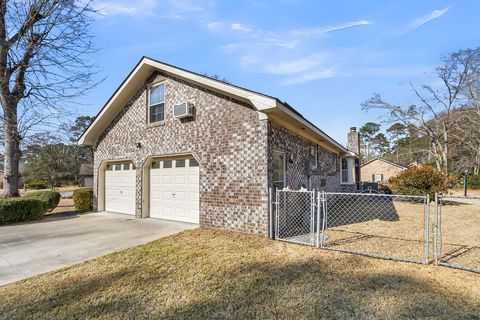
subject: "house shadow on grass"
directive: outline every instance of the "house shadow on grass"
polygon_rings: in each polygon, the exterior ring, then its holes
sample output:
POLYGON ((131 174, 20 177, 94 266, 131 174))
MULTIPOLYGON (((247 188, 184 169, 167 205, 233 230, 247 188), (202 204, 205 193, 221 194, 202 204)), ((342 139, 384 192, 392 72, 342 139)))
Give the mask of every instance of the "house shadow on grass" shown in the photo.
MULTIPOLYGON (((146 274, 136 268, 128 268, 115 272, 99 273, 95 276, 77 277, 72 282, 65 282, 52 288, 45 287, 41 296, 34 296, 21 302, 16 301, 0 302, 0 319, 21 319, 25 318, 46 319, 94 318, 137 319, 323 319, 407 318, 472 319, 478 318, 480 308, 465 297, 449 294, 446 290, 404 274, 350 271, 346 268, 337 271, 319 260, 300 261, 287 264, 263 263, 244 263, 220 273, 201 274, 201 280, 188 281, 189 268, 181 269, 178 282, 172 291, 162 285, 168 280, 168 274, 146 274)), ((352 256, 344 256, 351 262, 352 256)))
POLYGON ((335 227, 376 220, 385 221, 399 221, 399 216, 395 204, 400 203, 411 203, 411 201, 404 199, 398 199, 392 196, 372 195, 362 194, 358 195, 346 194, 334 194, 327 196, 327 217, 328 227, 335 227))

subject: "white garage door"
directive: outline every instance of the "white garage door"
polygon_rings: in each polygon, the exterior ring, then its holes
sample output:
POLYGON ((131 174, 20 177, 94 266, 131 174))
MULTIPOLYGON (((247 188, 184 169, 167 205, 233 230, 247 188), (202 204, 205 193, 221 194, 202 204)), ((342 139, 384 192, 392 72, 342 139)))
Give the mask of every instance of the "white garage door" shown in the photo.
POLYGON ((152 167, 150 171, 150 217, 195 223, 199 223, 199 169, 198 162, 194 159, 168 159, 166 160, 160 160, 152 162, 152 167))
POLYGON ((105 176, 105 211, 135 215, 135 177, 136 173, 133 164, 129 163, 108 164, 105 176))

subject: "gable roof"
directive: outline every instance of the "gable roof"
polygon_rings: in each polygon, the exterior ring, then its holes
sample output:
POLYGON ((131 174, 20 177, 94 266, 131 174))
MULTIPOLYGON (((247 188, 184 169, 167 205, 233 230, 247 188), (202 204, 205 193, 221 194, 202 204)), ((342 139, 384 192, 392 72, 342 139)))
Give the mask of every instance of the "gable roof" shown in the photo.
POLYGON ((161 71, 181 79, 187 82, 196 84, 211 90, 250 104, 258 111, 266 114, 281 125, 286 127, 320 144, 325 144, 338 152, 351 156, 353 155, 343 146, 313 124, 287 103, 275 97, 264 94, 202 75, 143 56, 127 77, 116 90, 104 106, 99 112, 94 120, 78 140, 79 145, 94 145, 101 133, 105 130, 112 120, 121 110, 128 101, 155 71, 161 71))
POLYGON ((376 157, 372 159, 361 165, 361 167, 363 167, 375 161, 381 161, 386 163, 403 169, 407 169, 408 167, 405 166, 388 160, 384 159, 380 157, 376 157))

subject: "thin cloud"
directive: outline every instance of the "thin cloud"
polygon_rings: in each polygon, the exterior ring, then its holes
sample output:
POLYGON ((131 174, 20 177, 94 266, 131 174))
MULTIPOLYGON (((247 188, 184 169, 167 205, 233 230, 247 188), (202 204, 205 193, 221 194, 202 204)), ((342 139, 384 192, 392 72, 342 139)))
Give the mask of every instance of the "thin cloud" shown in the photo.
POLYGON ((412 21, 409 25, 409 30, 411 30, 419 27, 427 23, 444 15, 449 9, 448 6, 447 8, 435 10, 427 14, 412 21))
POLYGON ((295 30, 292 33, 296 35, 303 36, 311 36, 324 34, 342 30, 357 27, 370 25, 373 23, 368 20, 357 20, 353 21, 344 23, 336 25, 322 27, 316 28, 311 28, 295 30))
POLYGON ((121 15, 132 16, 143 16, 154 15, 153 11, 157 4, 157 0, 141 0, 134 3, 127 1, 109 1, 98 3, 94 7, 100 14, 105 17, 110 16, 117 16, 121 15))
POLYGON ((310 72, 306 72, 298 76, 287 79, 281 82, 282 85, 297 85, 302 84, 308 82, 324 79, 331 78, 337 75, 336 74, 335 68, 332 67, 321 70, 319 70, 310 72))
POLYGON ((230 26, 232 30, 237 31, 244 32, 248 32, 252 31, 251 29, 239 23, 234 23, 230 26))
POLYGON ((221 29, 224 25, 224 23, 220 21, 211 21, 207 23, 207 28, 210 30, 216 31, 221 29))
POLYGON ((319 55, 317 56, 311 56, 300 59, 289 61, 283 61, 276 63, 271 64, 267 64, 264 69, 266 73, 275 74, 294 74, 303 72, 311 69, 321 64, 325 60, 324 56, 319 55))

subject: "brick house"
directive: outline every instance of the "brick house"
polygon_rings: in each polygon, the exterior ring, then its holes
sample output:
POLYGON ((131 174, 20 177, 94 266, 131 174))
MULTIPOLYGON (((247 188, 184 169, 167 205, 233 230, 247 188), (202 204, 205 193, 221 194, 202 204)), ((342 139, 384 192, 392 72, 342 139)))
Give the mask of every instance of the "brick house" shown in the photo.
POLYGON ((374 182, 378 183, 383 182, 387 182, 389 178, 397 175, 408 168, 404 166, 378 157, 377 157, 361 165, 361 182, 374 182))
POLYGON ((94 206, 96 210, 132 214, 139 218, 153 217, 197 223, 205 227, 221 228, 263 235, 268 235, 269 189, 289 187, 296 189, 302 187, 331 191, 350 191, 356 188, 355 169, 356 155, 330 137, 306 119, 292 107, 276 98, 213 79, 145 57, 144 56, 101 110, 95 120, 79 139, 79 144, 94 146, 94 206))

